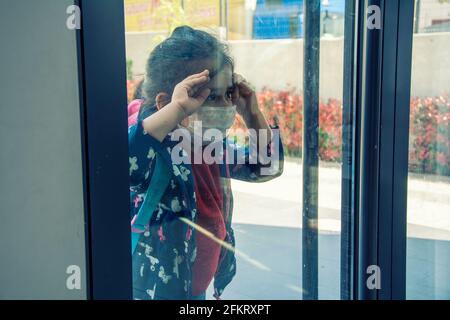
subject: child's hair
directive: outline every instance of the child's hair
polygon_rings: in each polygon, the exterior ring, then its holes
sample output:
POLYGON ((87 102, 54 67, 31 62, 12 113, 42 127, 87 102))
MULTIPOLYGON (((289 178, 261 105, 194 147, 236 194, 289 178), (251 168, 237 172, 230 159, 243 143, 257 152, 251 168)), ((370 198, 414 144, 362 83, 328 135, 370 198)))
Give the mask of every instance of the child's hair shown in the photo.
POLYGON ((143 89, 144 79, 143 79, 139 81, 135 89, 132 100, 141 99, 143 99, 144 98, 143 93, 143 89))
POLYGON ((204 70, 199 70, 198 61, 209 59, 214 61, 216 65, 216 70, 210 70, 210 78, 226 65, 228 65, 234 70, 234 63, 229 51, 228 46, 220 41, 212 35, 204 31, 194 29, 188 26, 182 26, 177 28, 173 31, 172 35, 161 43, 151 52, 146 65, 146 77, 143 86, 143 94, 146 102, 141 110, 143 112, 148 108, 154 105, 156 97, 159 92, 165 92, 171 96, 176 85, 190 75, 204 70))

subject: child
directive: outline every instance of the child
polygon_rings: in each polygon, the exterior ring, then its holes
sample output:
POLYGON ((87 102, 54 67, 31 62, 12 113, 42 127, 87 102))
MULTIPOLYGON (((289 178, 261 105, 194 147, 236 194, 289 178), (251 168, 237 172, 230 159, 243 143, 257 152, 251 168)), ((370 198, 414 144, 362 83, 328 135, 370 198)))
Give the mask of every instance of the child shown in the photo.
POLYGON ((139 240, 133 255, 133 299, 205 299, 205 291, 214 278, 214 296, 218 299, 236 273, 236 261, 234 251, 235 240, 231 226, 233 202, 229 178, 255 182, 268 181, 282 174, 283 154, 281 143, 259 109, 255 93, 243 77, 234 73, 234 65, 226 46, 208 33, 184 26, 176 28, 171 36, 153 50, 147 62, 146 78, 143 89, 145 99, 132 102, 141 104, 137 121, 129 130, 130 184, 132 207, 132 218, 139 211, 151 180, 157 170, 155 164, 158 156, 170 169, 170 181, 139 240), (242 116, 248 128, 259 132, 256 143, 268 152, 264 163, 263 156, 251 154, 249 148, 240 147, 223 136, 233 123, 236 111, 242 116), (212 152, 213 158, 225 161, 192 161, 206 152, 211 139, 207 139, 204 130, 197 131, 193 119, 205 124, 205 129, 213 128, 214 142, 224 146, 225 153, 212 152), (183 131, 182 153, 192 162, 174 163, 174 151, 179 142, 175 139, 179 130, 183 131), (278 161, 266 162, 272 153, 277 153, 278 161), (236 164, 239 154, 244 156, 243 161, 236 164), (261 172, 269 167, 270 174, 261 172), (231 152, 234 160, 229 162, 231 152))

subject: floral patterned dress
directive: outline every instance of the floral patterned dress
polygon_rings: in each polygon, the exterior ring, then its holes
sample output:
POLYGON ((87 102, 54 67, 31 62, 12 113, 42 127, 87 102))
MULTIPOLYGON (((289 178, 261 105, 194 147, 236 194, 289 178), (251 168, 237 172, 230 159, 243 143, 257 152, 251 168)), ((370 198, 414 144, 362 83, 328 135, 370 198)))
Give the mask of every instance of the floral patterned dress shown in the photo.
MULTIPOLYGON (((195 224, 198 216, 192 168, 189 163, 176 164, 172 162, 171 154, 178 141, 170 141, 171 133, 161 142, 145 132, 141 122, 156 109, 152 108, 144 112, 129 129, 129 166, 130 184, 131 218, 137 214, 141 205, 155 169, 155 158, 158 153, 173 171, 169 184, 145 230, 140 237, 132 258, 133 274, 133 298, 142 300, 167 299, 183 300, 192 298, 192 267, 196 257, 196 232, 195 224)), ((216 298, 220 297, 224 289, 231 281, 236 273, 236 260, 234 252, 235 242, 232 226, 233 199, 230 182, 230 178, 253 182, 268 181, 281 175, 283 168, 283 150, 279 135, 268 145, 268 156, 275 151, 279 153, 278 162, 263 165, 257 160, 253 161, 248 147, 242 147, 226 138, 223 142, 223 162, 220 166, 223 197, 223 213, 226 229, 225 243, 230 244, 222 246, 217 269, 214 276, 214 289, 216 298), (273 172, 261 174, 261 168, 268 168, 273 172), (227 165, 227 158, 237 159, 233 163, 227 165)))

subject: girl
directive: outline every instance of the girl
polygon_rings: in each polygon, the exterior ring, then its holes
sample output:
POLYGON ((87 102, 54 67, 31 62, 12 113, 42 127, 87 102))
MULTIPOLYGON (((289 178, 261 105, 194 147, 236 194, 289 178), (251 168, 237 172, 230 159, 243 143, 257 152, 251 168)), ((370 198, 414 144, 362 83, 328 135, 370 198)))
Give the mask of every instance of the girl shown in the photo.
POLYGON ((171 36, 153 50, 147 62, 146 78, 143 89, 145 99, 131 102, 141 104, 136 123, 129 128, 130 184, 132 207, 132 217, 136 217, 150 184, 161 167, 156 165, 159 158, 169 169, 167 188, 161 184, 162 196, 153 213, 148 224, 140 235, 133 256, 133 295, 135 299, 205 299, 205 291, 214 279, 214 296, 218 299, 236 273, 236 261, 234 251, 235 240, 231 226, 233 202, 230 185, 230 178, 256 182, 268 181, 282 174, 283 153, 281 144, 259 109, 255 93, 243 77, 234 73, 234 65, 226 46, 208 33, 184 26, 176 28, 171 36), (275 151, 280 155, 277 165, 262 161, 262 157, 251 155, 248 148, 240 147, 225 137, 218 142, 224 145, 225 153, 213 155, 222 159, 213 163, 204 161, 177 163, 173 160, 173 152, 178 144, 175 133, 184 128, 184 133, 182 153, 202 159, 207 140, 200 137, 202 143, 196 146, 196 132, 192 120, 200 120, 208 128, 220 129, 214 133, 225 133, 233 123, 236 111, 242 116, 248 128, 260 131, 256 143, 261 146, 267 146, 268 157, 275 151), (270 174, 262 174, 261 168, 274 168, 270 174), (231 153, 236 161, 228 161, 231 153), (238 161, 239 154, 244 158, 238 161))

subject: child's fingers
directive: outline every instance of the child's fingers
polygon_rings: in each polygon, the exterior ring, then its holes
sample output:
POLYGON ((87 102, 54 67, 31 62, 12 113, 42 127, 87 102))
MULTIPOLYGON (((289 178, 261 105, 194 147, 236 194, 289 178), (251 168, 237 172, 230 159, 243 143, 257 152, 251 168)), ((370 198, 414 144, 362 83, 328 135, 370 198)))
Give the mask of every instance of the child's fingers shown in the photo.
POLYGON ((253 93, 253 89, 250 84, 245 81, 242 81, 242 82, 238 84, 238 88, 239 87, 241 93, 245 95, 248 95, 253 93))
POLYGON ((195 96, 199 88, 200 87, 209 81, 209 70, 205 69, 203 72, 192 75, 186 78, 177 85, 180 88, 185 88, 183 89, 187 91, 188 96, 195 96))
POLYGON ((195 78, 188 80, 185 81, 185 85, 191 89, 195 88, 194 87, 207 82, 209 81, 209 78, 206 76, 200 76, 202 77, 195 78))
POLYGON ((185 81, 190 80, 196 78, 198 78, 204 76, 208 76, 209 74, 209 70, 205 69, 207 70, 205 70, 200 73, 194 74, 189 76, 182 81, 185 81))
POLYGON ((235 73, 233 75, 235 87, 238 87, 240 93, 244 95, 248 95, 252 93, 253 92, 253 88, 251 86, 242 75, 235 73))
POLYGON ((202 77, 193 79, 190 80, 185 83, 184 84, 185 87, 187 91, 188 95, 192 97, 196 95, 198 91, 201 91, 207 84, 210 78, 203 76, 202 77))
POLYGON ((239 85, 244 79, 243 76, 237 73, 234 73, 233 75, 234 83, 235 85, 239 85))
POLYGON ((232 92, 232 100, 235 104, 236 101, 238 101, 240 95, 239 88, 237 85, 235 85, 232 92))
POLYGON ((201 106, 208 97, 211 91, 209 88, 203 88, 195 98, 198 102, 201 106))

